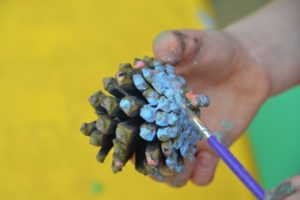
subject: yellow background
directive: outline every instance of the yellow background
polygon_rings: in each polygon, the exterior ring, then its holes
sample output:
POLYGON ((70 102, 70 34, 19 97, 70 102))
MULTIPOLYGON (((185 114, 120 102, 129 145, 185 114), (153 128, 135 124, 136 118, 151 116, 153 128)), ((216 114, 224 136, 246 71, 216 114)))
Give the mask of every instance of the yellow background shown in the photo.
MULTIPOLYGON (((198 10, 211 11, 208 1, 198 2, 191 1, 155 0, 118 1, 90 0, 0 0, 0 130, 0 200, 27 200, 103 199, 107 200, 128 199, 158 199, 212 199, 249 200, 254 198, 223 164, 219 166, 214 184, 206 188, 195 187, 191 184, 181 189, 176 189, 154 182, 135 171, 130 163, 120 174, 114 175, 110 169, 110 159, 103 165, 98 164, 95 158, 97 149, 89 145, 88 139, 78 131, 82 122, 91 120, 95 117, 87 99, 92 93, 102 87, 101 78, 115 73, 118 63, 130 61, 136 56, 151 55, 151 44, 154 36, 161 31, 169 29, 190 28, 204 28, 197 18, 198 10)), ((233 148, 234 152, 249 169, 254 173, 253 163, 246 138, 242 138, 233 148)))

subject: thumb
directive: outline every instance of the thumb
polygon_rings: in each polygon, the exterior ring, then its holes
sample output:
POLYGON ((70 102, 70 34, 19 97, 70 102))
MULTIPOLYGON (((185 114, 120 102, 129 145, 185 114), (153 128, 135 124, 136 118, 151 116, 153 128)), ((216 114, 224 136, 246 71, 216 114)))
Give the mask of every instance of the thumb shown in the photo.
POLYGON ((183 30, 177 31, 166 31, 159 34, 155 39, 153 45, 154 58, 173 65, 178 65, 190 60, 197 54, 199 50, 201 45, 202 31, 196 30, 183 30))
POLYGON ((199 142, 198 147, 198 152, 196 156, 196 162, 194 170, 192 175, 191 180, 194 184, 201 186, 207 185, 211 182, 213 181, 217 165, 218 165, 219 158, 212 150, 207 144, 202 141, 203 142, 199 142))

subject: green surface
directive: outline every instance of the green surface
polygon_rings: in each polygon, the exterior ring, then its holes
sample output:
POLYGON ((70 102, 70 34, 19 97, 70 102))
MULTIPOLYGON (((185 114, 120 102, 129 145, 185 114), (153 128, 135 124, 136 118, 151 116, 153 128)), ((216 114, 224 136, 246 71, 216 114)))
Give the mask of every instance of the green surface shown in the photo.
POLYGON ((231 23, 236 20, 240 19, 240 18, 252 13, 253 12, 257 9, 265 4, 271 0, 220 0, 212 0, 213 3, 217 14, 219 19, 218 20, 218 26, 222 28, 223 27, 231 23))
POLYGON ((296 87, 278 96, 274 97, 265 103, 254 120, 250 128, 250 136, 258 166, 260 175, 264 185, 268 189, 272 188, 285 179, 291 176, 294 176, 300 172, 300 122, 300 87, 296 87))

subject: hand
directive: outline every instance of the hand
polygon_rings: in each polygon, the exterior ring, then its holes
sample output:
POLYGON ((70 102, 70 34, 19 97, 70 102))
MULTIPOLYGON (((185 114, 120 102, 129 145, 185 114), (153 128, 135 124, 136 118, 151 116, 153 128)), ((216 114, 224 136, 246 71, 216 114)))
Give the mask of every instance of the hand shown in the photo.
MULTIPOLYGON (((211 100, 210 106, 202 110, 201 118, 213 132, 221 132, 224 137, 223 143, 228 146, 232 144, 245 130, 258 110, 260 106, 269 95, 270 85, 268 76, 263 67, 259 65, 255 58, 252 57, 249 52, 237 38, 232 34, 228 32, 220 32, 212 30, 181 30, 164 32, 157 36, 154 42, 153 47, 154 55, 156 59, 169 63, 176 66, 177 73, 183 76, 187 79, 189 86, 197 93, 203 93, 209 96, 211 100)), ((166 183, 179 187, 185 185, 190 178, 193 183, 200 185, 206 185, 212 181, 218 161, 218 157, 208 146, 204 141, 199 143, 195 162, 185 161, 185 171, 180 174, 166 177, 166 183)))
POLYGON ((268 192, 265 199, 268 200, 299 200, 300 198, 300 175, 299 175, 285 181, 275 188, 275 189, 268 192))

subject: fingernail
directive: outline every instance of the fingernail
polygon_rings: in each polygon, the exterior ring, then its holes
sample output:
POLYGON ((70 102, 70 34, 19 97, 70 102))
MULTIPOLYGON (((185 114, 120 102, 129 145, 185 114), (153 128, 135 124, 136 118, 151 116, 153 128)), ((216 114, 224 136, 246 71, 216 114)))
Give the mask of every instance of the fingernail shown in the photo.
POLYGON ((173 32, 162 32, 155 38, 154 45, 154 52, 156 55, 155 57, 159 60, 163 61, 162 62, 174 65, 178 64, 181 58, 182 50, 182 43, 181 38, 180 38, 173 32))
POLYGON ((169 184, 173 187, 179 187, 177 188, 182 187, 186 184, 187 181, 185 180, 179 179, 175 179, 169 184))
POLYGON ((215 169, 216 161, 214 160, 215 158, 210 155, 210 154, 206 152, 203 152, 199 155, 198 155, 196 168, 195 168, 192 180, 196 185, 207 185, 213 178, 213 173, 215 169))

